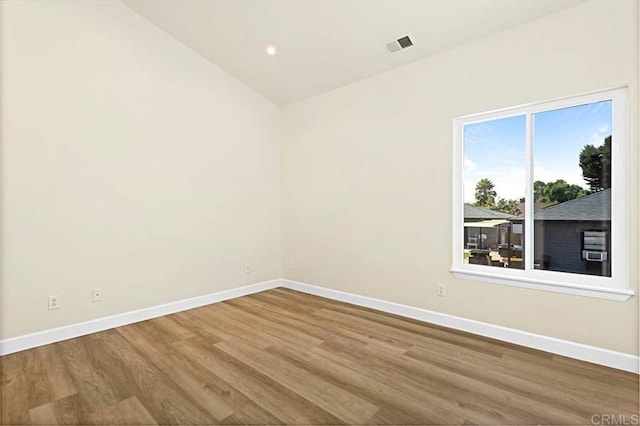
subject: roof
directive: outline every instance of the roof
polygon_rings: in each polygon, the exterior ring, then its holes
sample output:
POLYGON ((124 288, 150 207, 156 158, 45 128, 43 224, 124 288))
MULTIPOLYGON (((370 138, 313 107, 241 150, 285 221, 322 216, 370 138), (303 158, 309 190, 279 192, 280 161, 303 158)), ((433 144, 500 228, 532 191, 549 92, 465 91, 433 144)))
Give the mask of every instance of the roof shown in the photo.
MULTIPOLYGON (((534 205, 534 212, 537 212, 549 206, 557 204, 557 202, 535 202, 534 205)), ((523 214, 524 214, 525 210, 525 204, 524 202, 520 202, 517 207, 519 211, 523 214)))
POLYGON ((517 216, 481 207, 476 207, 469 204, 464 204, 464 217, 465 221, 471 219, 479 220, 496 219, 518 219, 517 216))
POLYGON ((545 208, 535 213, 534 220, 560 221, 611 221, 611 189, 606 189, 594 193, 545 208))

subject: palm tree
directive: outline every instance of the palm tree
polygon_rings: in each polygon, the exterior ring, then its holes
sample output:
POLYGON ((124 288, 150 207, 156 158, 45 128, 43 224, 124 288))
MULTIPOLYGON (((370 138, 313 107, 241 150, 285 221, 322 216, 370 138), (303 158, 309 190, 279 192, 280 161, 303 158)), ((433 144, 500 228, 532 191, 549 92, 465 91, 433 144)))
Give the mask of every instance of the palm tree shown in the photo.
POLYGON ((495 198, 497 194, 494 188, 495 186, 492 181, 487 178, 483 178, 476 184, 475 193, 475 197, 476 201, 475 205, 481 207, 489 207, 495 205, 495 198))

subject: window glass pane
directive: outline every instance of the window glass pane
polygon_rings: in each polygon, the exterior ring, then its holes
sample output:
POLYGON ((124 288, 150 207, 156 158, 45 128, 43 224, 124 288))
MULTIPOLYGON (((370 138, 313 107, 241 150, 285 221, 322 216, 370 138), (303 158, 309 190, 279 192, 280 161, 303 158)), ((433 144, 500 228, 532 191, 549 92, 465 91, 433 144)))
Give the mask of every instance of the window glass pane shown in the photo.
POLYGON ((511 117, 464 125, 464 227, 463 238, 464 262, 473 264, 520 269, 524 269, 524 199, 525 179, 526 115, 511 117))
POLYGON ((534 268, 581 274, 611 276, 611 159, 612 101, 605 101, 534 114, 533 119, 534 133, 533 168, 534 210, 534 268))

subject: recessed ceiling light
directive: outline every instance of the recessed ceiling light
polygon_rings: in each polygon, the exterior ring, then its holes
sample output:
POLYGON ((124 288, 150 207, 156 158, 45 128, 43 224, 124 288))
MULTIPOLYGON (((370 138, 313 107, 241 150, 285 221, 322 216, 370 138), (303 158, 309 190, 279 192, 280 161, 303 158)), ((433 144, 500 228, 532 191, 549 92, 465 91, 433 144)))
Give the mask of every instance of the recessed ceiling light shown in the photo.
POLYGON ((270 45, 266 47, 266 53, 271 56, 274 56, 277 52, 277 50, 275 46, 274 45, 270 45))

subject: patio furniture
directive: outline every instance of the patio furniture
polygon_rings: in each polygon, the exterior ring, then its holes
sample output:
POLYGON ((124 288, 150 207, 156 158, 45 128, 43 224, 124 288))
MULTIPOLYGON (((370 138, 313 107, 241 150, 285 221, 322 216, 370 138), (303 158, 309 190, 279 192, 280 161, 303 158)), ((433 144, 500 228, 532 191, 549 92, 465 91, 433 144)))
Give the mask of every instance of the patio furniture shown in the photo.
POLYGON ((466 248, 469 249, 477 249, 478 247, 478 238, 475 236, 470 236, 468 237, 468 241, 466 244, 466 248))

